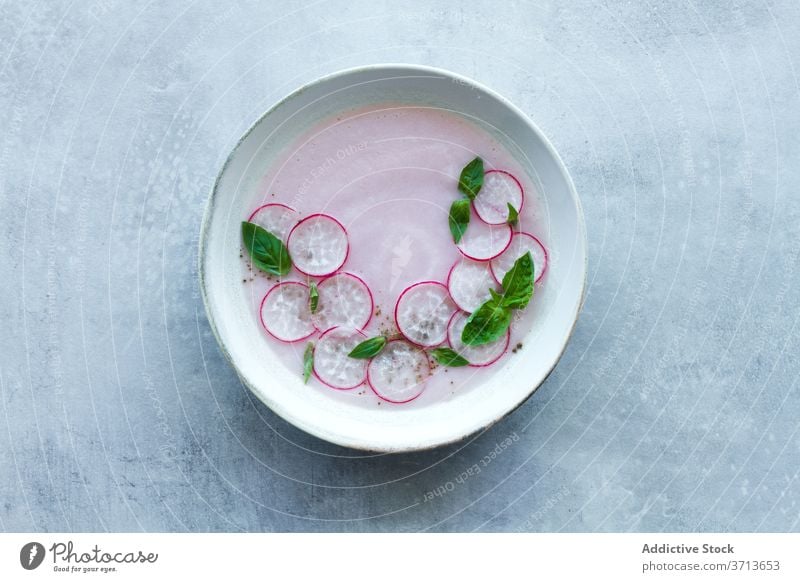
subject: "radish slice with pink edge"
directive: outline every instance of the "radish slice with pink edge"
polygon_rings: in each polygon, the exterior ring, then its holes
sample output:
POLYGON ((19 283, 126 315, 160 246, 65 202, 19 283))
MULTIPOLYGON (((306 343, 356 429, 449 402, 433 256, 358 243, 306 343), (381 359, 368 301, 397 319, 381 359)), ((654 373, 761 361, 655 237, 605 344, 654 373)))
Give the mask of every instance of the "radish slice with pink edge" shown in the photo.
POLYGON ((507 350, 510 340, 510 328, 506 333, 504 337, 487 344, 476 346, 468 346, 462 342, 461 337, 469 315, 463 312, 458 312, 453 315, 450 321, 448 328, 448 342, 451 348, 462 356, 468 361, 470 366, 477 367, 486 367, 496 362, 507 350))
POLYGON ((290 256, 296 268, 303 273, 310 276, 323 276, 332 274, 344 264, 349 251, 349 245, 346 230, 339 221, 329 215, 321 214, 314 214, 302 220, 296 224, 289 234, 287 245, 290 256))
POLYGON ((349 390, 362 384, 366 377, 367 360, 348 357, 348 354, 367 337, 359 330, 350 328, 336 327, 329 330, 322 334, 314 347, 313 370, 316 377, 329 387, 340 390, 349 390))
POLYGON ((260 306, 260 318, 263 327, 270 335, 283 342, 295 342, 309 337, 315 330, 311 317, 309 305, 309 287, 299 282, 282 282, 271 288, 264 297, 260 306))
POLYGON ((524 204, 524 193, 521 183, 510 173, 503 170, 490 170, 485 173, 483 185, 473 202, 473 207, 481 220, 489 224, 503 224, 507 222, 509 213, 508 204, 512 205, 520 213, 524 204))
POLYGON ((260 226, 284 242, 285 242, 290 231, 298 221, 298 214, 296 210, 284 204, 276 203, 270 203, 261 206, 254 211, 247 220, 260 226))
POLYGON ((489 289, 499 290, 496 282, 487 263, 473 261, 469 259, 463 258, 454 264, 449 273, 447 283, 450 296, 459 308, 470 313, 474 311, 490 298, 489 289))
POLYGON ((367 377, 368 383, 377 396, 386 401, 397 404, 406 403, 416 398, 423 392, 426 380, 430 374, 430 363, 424 351, 403 340, 393 340, 387 344, 383 350, 370 361, 367 371, 367 377))
POLYGON ((510 244, 512 237, 512 228, 509 224, 490 225, 473 217, 457 246, 460 252, 468 258, 478 261, 488 261, 500 255, 510 244))
POLYGON ((531 252, 534 265, 535 281, 537 283, 541 280, 547 270, 548 260, 548 254, 545 248, 539 240, 534 236, 525 232, 514 233, 512 241, 508 248, 498 257, 491 262, 491 269, 494 276, 498 283, 502 283, 502 280, 505 275, 513 266, 515 262, 527 252, 531 252))
POLYGON ((361 329, 367 326, 372 316, 374 303, 371 291, 365 282, 356 275, 344 271, 333 275, 321 281, 318 285, 319 298, 316 312, 312 316, 312 320, 317 329, 324 331, 333 327, 347 327, 361 329))
POLYGON ((447 287, 440 282, 430 281, 424 281, 407 287, 400 295, 396 303, 394 315, 397 327, 401 334, 414 344, 425 347, 430 347, 438 345, 445 341, 447 332, 447 325, 453 313, 457 308, 450 296, 447 287))

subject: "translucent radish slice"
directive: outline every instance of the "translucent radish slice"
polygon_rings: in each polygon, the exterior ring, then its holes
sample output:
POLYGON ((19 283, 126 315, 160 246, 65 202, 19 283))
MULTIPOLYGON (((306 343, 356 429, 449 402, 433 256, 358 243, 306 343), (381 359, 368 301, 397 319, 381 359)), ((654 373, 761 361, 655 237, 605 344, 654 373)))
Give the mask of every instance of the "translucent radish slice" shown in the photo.
POLYGON ((464 258, 455 263, 449 272, 447 284, 451 297, 459 308, 470 313, 477 309, 480 305, 490 298, 489 289, 499 290, 495 280, 487 263, 474 261, 464 258))
POLYGON ((548 255, 546 249, 538 239, 529 233, 521 232, 514 234, 512 241, 508 248, 498 257, 491 262, 491 270, 497 282, 501 283, 504 276, 513 266, 516 260, 522 256, 530 250, 534 264, 535 282, 539 282, 546 272, 548 261, 548 255))
POLYGON ((405 341, 395 340, 388 343, 384 349, 370 361, 367 371, 367 380, 373 391, 382 399, 389 402, 399 404, 408 402, 416 398, 424 391, 425 381, 430 374, 430 363, 426 354, 421 350, 405 341))
POLYGON ((486 171, 482 188, 473 202, 473 206, 480 219, 489 224, 503 224, 507 222, 509 212, 508 204, 512 205, 519 213, 524 203, 524 193, 520 182, 511 173, 501 170, 486 171))
POLYGON ((432 281, 425 281, 410 286, 401 293, 395 307, 395 321, 399 331, 411 342, 424 347, 436 346, 445 341, 447 330, 447 325, 456 307, 449 295, 447 287, 441 283, 432 281))
POLYGON ((303 273, 312 276, 323 276, 332 274, 344 264, 349 251, 349 245, 346 231, 339 221, 328 215, 322 214, 314 214, 297 223, 289 234, 287 246, 289 253, 296 268, 303 273))
POLYGON ((276 285, 269 290, 261 302, 260 311, 260 317, 263 327, 271 335, 282 342, 295 342, 306 338, 316 331, 311 320, 311 315, 309 307, 309 289, 305 284, 297 282, 284 282, 276 285))
POLYGON ((367 337, 361 331, 350 328, 340 328, 336 327, 329 330, 322 334, 316 344, 314 351, 313 371, 316 377, 327 386, 340 390, 346 390, 354 388, 362 384, 366 377, 367 360, 351 358, 347 355, 361 342, 367 337))
POLYGON ((345 327, 363 329, 370 321, 374 305, 372 294, 365 282, 360 278, 350 273, 343 272, 330 276, 318 284, 319 297, 317 310, 312 316, 312 320, 317 329, 324 331, 333 327, 345 327))
POLYGON ((296 210, 286 205, 278 203, 270 203, 257 208, 249 217, 248 222, 255 223, 274 235, 282 241, 285 242, 290 231, 298 221, 298 214, 296 210))
POLYGON ((508 246, 512 238, 512 230, 509 224, 490 225, 480 220, 472 219, 460 242, 457 246, 460 252, 468 258, 479 261, 488 261, 500 255, 508 246))
POLYGON ((469 361, 471 367, 483 367, 488 366, 496 362, 506 351, 508 347, 510 339, 510 328, 507 332, 505 336, 491 343, 478 346, 467 346, 461 340, 462 333, 469 315, 463 312, 459 312, 454 314, 448 327, 448 342, 451 348, 469 361))

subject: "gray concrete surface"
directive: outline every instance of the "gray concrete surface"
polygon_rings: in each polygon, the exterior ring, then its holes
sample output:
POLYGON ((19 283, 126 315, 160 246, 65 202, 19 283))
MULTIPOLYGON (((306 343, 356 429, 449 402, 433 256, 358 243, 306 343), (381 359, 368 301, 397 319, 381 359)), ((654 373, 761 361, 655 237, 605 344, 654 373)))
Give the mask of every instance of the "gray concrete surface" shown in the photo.
POLYGON ((797 57, 800 53, 800 10, 793 0, 726 2, 470 2, 234 2, 5 2, 0 11, 0 530, 505 531, 800 530, 800 404, 797 324, 800 185, 797 57), (311 438, 276 417, 245 390, 220 355, 199 299, 195 266, 199 219, 213 178, 239 134, 279 97, 321 74, 359 64, 394 61, 438 65, 475 78, 511 98, 545 130, 571 170, 585 207, 590 247, 590 293, 575 336, 558 368, 536 395, 511 417, 474 440, 431 452, 394 457, 366 456, 311 438), (514 444, 484 461, 507 436, 514 444))

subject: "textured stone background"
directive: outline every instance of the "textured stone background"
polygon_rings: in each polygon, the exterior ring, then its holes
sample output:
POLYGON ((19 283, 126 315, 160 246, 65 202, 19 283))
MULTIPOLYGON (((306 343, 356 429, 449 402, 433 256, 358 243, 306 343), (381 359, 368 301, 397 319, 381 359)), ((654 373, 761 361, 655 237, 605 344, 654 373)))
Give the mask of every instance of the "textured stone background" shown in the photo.
POLYGON ((0 4, 0 516, 1 530, 383 530, 611 530, 799 530, 800 523, 798 346, 800 181, 797 58, 800 53, 800 10, 796 1, 694 2, 497 2, 374 1, 287 3, 267 2, 6 2, 0 4), (585 206, 590 248, 589 295, 575 335, 557 370, 535 396, 507 420, 470 442, 434 451, 395 457, 369 456, 323 443, 291 427, 253 399, 223 360, 209 329, 198 293, 195 264, 199 221, 213 177, 239 135, 278 98, 321 74, 359 64, 390 61, 432 64, 471 76, 513 99, 543 128, 567 162, 585 206), (516 441, 473 476, 458 478, 509 436, 516 441))

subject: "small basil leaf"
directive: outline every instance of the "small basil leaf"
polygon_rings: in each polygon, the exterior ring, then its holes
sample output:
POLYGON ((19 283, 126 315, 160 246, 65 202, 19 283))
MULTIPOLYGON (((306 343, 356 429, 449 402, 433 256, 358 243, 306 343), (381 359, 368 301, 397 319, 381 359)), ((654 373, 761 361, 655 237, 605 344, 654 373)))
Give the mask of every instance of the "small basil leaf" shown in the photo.
POLYGON ((467 345, 475 346, 490 343, 502 337, 506 332, 510 324, 512 316, 511 309, 505 306, 502 301, 493 297, 480 306, 477 310, 470 315, 463 330, 461 339, 467 345))
POLYGON ((453 202, 450 208, 449 217, 449 226, 454 241, 457 245, 466 231, 470 220, 470 202, 466 199, 460 199, 453 202))
POLYGON ((319 295, 317 286, 315 282, 311 282, 309 288, 309 307, 312 314, 316 313, 318 307, 319 295))
POLYGON ((450 348, 435 348, 430 352, 434 359, 440 364, 449 367, 461 367, 469 365, 468 360, 450 348))
POLYGON ((474 200, 483 185, 484 175, 484 166, 483 161, 480 157, 476 157, 462 169, 459 179, 458 190, 467 196, 470 200, 474 200))
POLYGON ((254 266, 270 274, 284 276, 290 271, 292 264, 287 248, 280 240, 271 233, 256 224, 248 222, 242 222, 242 239, 254 266))
POLYGON ((303 361, 303 375, 304 383, 307 383, 312 371, 313 367, 314 346, 313 342, 309 342, 305 349, 303 361))
POLYGON ((502 301, 504 306, 517 309, 524 309, 528 304, 534 292, 534 266, 531 254, 528 250, 523 256, 516 260, 511 270, 509 270, 503 278, 502 285, 504 292, 502 301))
POLYGON ((383 336, 376 336, 359 343, 348 355, 349 357, 359 359, 368 359, 378 354, 385 346, 387 342, 387 338, 383 336))
POLYGON ((518 211, 511 203, 507 203, 508 210, 508 214, 507 223, 513 226, 517 224, 518 220, 518 211))

